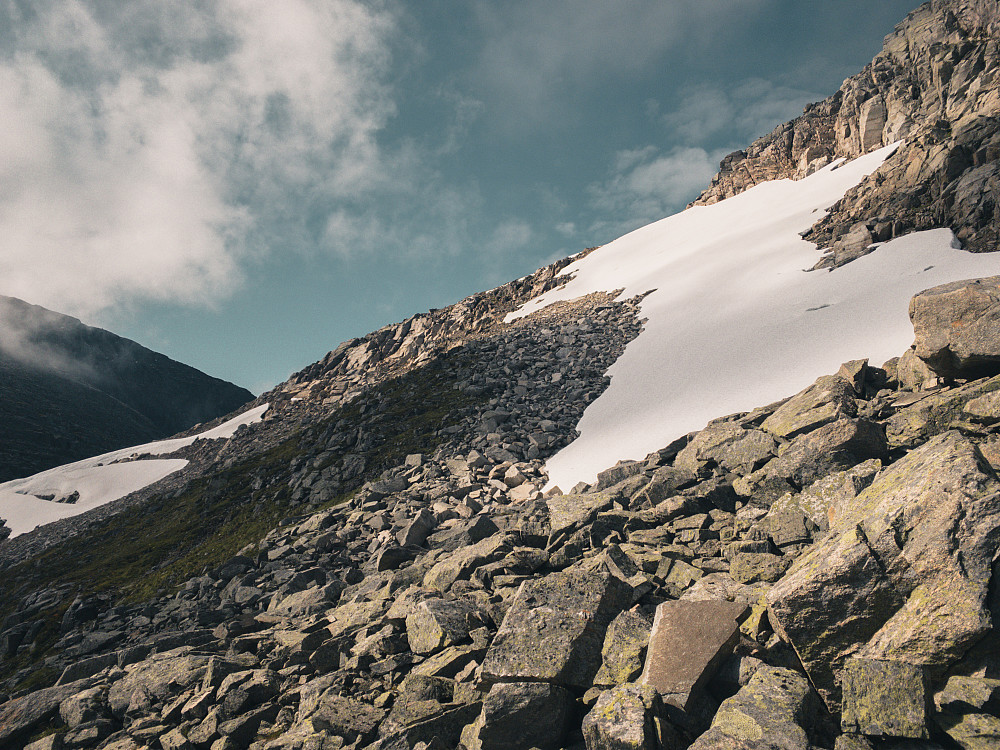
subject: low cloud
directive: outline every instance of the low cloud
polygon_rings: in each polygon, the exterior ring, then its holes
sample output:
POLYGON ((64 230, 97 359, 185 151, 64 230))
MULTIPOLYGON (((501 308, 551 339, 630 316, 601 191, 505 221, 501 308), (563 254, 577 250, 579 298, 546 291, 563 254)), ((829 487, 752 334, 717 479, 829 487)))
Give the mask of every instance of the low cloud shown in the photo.
POLYGON ((518 129, 545 121, 593 85, 645 68, 673 48, 685 45, 704 49, 718 43, 720 32, 754 15, 771 0, 749 0, 736 4, 722 0, 622 0, 614 4, 601 0, 552 0, 542 3, 531 0, 513 0, 500 5, 484 0, 475 4, 477 22, 486 40, 473 77, 492 105, 491 118, 508 129, 518 129))
POLYGON ((602 182, 591 185, 589 189, 593 206, 606 216, 614 216, 614 220, 606 219, 592 225, 590 231, 596 241, 605 242, 627 232, 681 210, 706 187, 718 168, 718 163, 725 151, 709 152, 702 148, 677 147, 665 153, 652 146, 641 149, 624 151, 618 154, 611 176, 602 182))
POLYGON ((677 104, 661 116, 671 137, 687 145, 701 145, 723 138, 735 143, 745 144, 768 133, 776 126, 800 114, 806 104, 822 98, 819 94, 796 87, 777 84, 761 79, 748 79, 735 86, 725 89, 713 86, 703 86, 687 89, 681 96, 677 104))
POLYGON ((371 4, 353 0, 227 0, 169 4, 141 0, 123 5, 105 0, 43 0, 33 4, 6 3, 0 14, 0 115, 6 125, 0 133, 0 292, 82 316, 141 298, 208 305, 240 284, 242 263, 278 244, 291 250, 315 247, 317 234, 306 220, 309 210, 393 184, 395 156, 380 151, 375 136, 395 111, 386 82, 394 22, 387 3, 371 4))

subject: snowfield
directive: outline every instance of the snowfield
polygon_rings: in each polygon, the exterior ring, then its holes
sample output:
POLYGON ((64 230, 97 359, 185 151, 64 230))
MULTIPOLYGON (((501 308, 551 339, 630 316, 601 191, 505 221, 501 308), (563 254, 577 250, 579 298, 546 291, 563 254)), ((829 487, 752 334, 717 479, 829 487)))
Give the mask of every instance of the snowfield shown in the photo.
POLYGON ((820 257, 815 246, 798 236, 823 216, 824 211, 881 164, 897 148, 895 144, 849 162, 835 163, 804 179, 767 182, 712 206, 692 208, 627 234, 568 266, 562 273, 572 281, 529 302, 507 319, 519 318, 555 302, 622 288, 622 299, 655 290, 640 304, 646 327, 608 372, 612 384, 585 412, 579 424, 580 437, 548 461, 549 485, 567 490, 580 481, 594 483, 597 473, 623 459, 638 459, 718 417, 755 408, 795 393, 849 359, 869 358, 875 365, 903 353, 913 340, 907 301, 917 292, 952 280, 1000 274, 998 256, 972 254, 961 250, 950 229, 916 233, 882 244, 873 253, 832 271, 807 271, 820 257))
POLYGON ((154 483, 185 466, 188 462, 184 459, 146 459, 117 463, 134 456, 168 454, 193 443, 197 439, 223 439, 231 437, 239 426, 260 421, 269 405, 265 404, 248 411, 214 428, 190 437, 164 440, 119 450, 51 469, 29 477, 0 484, 0 515, 12 530, 11 537, 31 531, 37 526, 74 516, 130 494, 154 483), (75 491, 80 497, 73 503, 61 503, 55 501, 71 496, 75 491), (44 500, 41 496, 52 496, 52 500, 44 500))

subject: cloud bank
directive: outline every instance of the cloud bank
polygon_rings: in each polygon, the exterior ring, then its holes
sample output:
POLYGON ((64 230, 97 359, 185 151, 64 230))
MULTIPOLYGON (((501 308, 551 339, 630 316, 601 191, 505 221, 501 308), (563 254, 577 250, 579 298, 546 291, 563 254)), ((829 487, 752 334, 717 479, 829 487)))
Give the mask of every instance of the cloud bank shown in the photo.
POLYGON ((306 247, 322 234, 326 225, 301 220, 311 211, 324 218, 332 202, 385 186, 393 172, 375 137, 394 110, 386 80, 395 25, 389 4, 344 0, 219 0, 167 4, 146 0, 124 4, 102 0, 43 0, 0 5, 0 153, 0 292, 81 316, 141 298, 207 304, 240 284, 242 262, 280 241, 285 248, 306 247))

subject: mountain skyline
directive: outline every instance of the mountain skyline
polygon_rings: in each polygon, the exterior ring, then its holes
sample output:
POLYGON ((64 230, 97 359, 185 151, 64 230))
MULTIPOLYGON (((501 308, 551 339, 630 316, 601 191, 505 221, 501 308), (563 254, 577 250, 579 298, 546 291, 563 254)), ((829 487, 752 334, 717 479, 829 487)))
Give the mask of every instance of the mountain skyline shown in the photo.
POLYGON ((769 0, 740 4, 631 2, 611 13, 602 4, 507 4, 501 12, 486 5, 366 3, 284 3, 280 12, 249 3, 221 2, 169 11, 138 2, 123 16, 101 1, 9 7, 0 39, 0 72, 9 83, 0 107, 17 126, 3 136, 6 193, 1 198, 0 292, 77 316, 258 392, 354 336, 487 288, 679 210, 707 184, 720 158, 820 99, 869 59, 913 4, 842 2, 822 9, 769 0))

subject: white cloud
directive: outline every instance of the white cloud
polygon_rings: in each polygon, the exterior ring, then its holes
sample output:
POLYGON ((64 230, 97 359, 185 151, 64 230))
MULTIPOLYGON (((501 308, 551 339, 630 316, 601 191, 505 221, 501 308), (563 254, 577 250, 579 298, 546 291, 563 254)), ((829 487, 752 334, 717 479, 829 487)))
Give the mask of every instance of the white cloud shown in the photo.
POLYGON ((701 145, 721 136, 737 143, 747 143, 766 134, 776 126, 800 114, 806 104, 821 99, 820 95, 800 88, 773 83, 762 79, 752 78, 725 89, 714 86, 701 86, 687 89, 675 106, 669 108, 662 118, 672 136, 681 142, 690 145, 701 145))
POLYGON ((652 146, 646 148, 619 152, 611 176, 606 180, 588 187, 593 205, 605 215, 615 217, 613 221, 605 220, 592 225, 590 230, 596 241, 606 241, 638 227, 665 217, 681 209, 704 189, 716 171, 724 150, 710 153, 704 149, 678 147, 664 154, 652 146))
POLYGON ((474 77, 495 107, 490 116, 513 128, 547 119, 560 104, 571 100, 581 91, 612 77, 640 70, 659 59, 666 51, 681 45, 699 46, 706 55, 718 41, 721 31, 750 17, 771 0, 745 0, 737 4, 723 0, 622 0, 613 4, 602 0, 552 0, 542 3, 531 0, 514 0, 500 4, 480 0, 476 6, 477 18, 486 39, 474 77))
POLYGON ((104 0, 37 2, 27 14, 11 3, 0 8, 0 25, 11 29, 0 40, 0 220, 0 292, 65 311, 89 315, 104 308, 142 298, 209 304, 239 284, 241 260, 281 239, 287 248, 307 245, 306 207, 310 200, 320 206, 393 185, 394 166, 376 144, 376 134, 394 111, 386 81, 394 22, 387 5, 348 0, 228 0, 168 4, 142 0, 122 5, 104 0))

